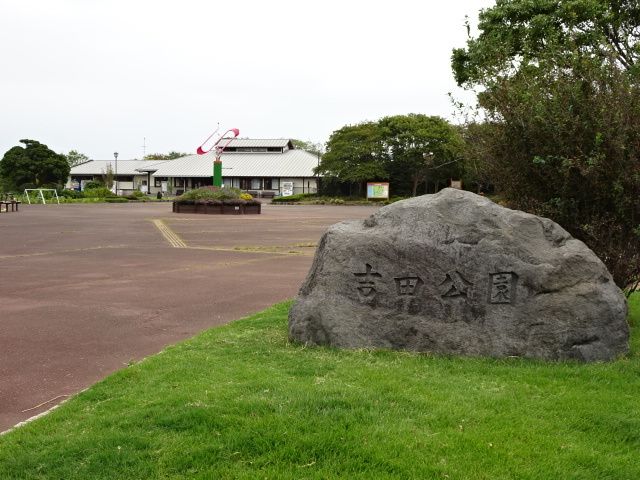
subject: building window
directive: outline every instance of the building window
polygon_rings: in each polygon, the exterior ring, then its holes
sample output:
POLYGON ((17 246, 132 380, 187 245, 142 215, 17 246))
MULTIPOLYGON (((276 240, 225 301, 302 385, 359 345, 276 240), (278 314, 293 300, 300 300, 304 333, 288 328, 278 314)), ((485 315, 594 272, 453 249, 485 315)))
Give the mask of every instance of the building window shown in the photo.
POLYGON ((249 190, 251 185, 250 180, 251 179, 245 178, 240 178, 240 189, 245 190, 249 190))
POLYGON ((133 176, 128 176, 118 175, 116 179, 120 182, 133 182, 133 176))
POLYGON ((166 182, 167 181, 167 177, 154 177, 154 186, 159 188, 160 187, 162 186, 162 182, 166 182))
POLYGON ((263 181, 263 186, 264 190, 269 190, 273 189, 272 184, 272 179, 270 178, 264 178, 263 181))
POLYGON ((177 187, 184 187, 184 178, 180 178, 174 177, 174 186, 177 187))
POLYGON ((254 190, 261 190, 262 188, 262 180, 259 178, 255 178, 251 179, 251 189, 254 190))
POLYGON ((271 189, 276 190, 280 189, 279 188, 279 178, 272 178, 271 181, 271 189))
MULTIPOLYGON (((236 146, 235 151, 240 152, 267 152, 267 147, 237 147, 236 146)), ((225 149, 225 151, 229 151, 231 150, 225 149)))

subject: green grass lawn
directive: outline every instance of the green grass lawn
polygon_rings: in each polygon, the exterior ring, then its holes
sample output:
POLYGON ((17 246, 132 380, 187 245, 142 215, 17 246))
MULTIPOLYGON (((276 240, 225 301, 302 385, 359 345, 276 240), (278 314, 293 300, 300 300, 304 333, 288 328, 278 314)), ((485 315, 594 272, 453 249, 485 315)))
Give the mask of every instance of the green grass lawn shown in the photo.
POLYGON ((207 332, 119 372, 77 396, 45 417, 0 438, 0 479, 42 478, 53 479, 229 478, 490 479, 639 479, 640 471, 640 293, 631 298, 632 354, 616 362, 594 364, 552 363, 515 359, 503 360, 441 357, 388 351, 339 351, 328 348, 308 348, 288 343, 286 333, 287 303, 279 304, 259 314, 207 332))

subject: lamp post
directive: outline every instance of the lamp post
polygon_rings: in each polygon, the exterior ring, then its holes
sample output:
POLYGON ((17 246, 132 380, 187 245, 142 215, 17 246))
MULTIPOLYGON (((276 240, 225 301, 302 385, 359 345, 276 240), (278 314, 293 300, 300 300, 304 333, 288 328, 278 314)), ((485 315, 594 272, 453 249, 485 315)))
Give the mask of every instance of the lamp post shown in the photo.
POLYGON ((118 166, 117 162, 118 156, 119 155, 118 152, 114 152, 115 164, 115 194, 118 195, 118 166))

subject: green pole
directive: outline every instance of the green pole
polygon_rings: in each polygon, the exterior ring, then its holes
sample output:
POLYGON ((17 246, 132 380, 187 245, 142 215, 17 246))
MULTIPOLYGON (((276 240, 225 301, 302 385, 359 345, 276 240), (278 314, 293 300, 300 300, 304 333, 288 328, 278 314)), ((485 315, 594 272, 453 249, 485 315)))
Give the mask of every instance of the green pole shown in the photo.
POLYGON ((222 164, 221 160, 216 159, 214 162, 213 169, 213 186, 218 187, 222 187, 222 164))

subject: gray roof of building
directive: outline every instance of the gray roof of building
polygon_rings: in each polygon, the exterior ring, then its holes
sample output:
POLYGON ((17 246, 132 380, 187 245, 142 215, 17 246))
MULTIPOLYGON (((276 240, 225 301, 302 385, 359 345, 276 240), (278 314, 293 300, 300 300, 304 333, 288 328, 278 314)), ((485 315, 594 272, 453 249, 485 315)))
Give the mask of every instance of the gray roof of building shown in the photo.
POLYGON ((142 166, 137 168, 138 172, 153 172, 157 170, 159 165, 167 162, 174 161, 172 160, 158 160, 154 161, 145 161, 145 162, 142 166))
MULTIPOLYGON (((72 175, 100 175, 106 173, 110 164, 115 174, 116 165, 114 160, 92 160, 82 164, 72 167, 70 173, 72 175)), ((152 160, 118 160, 117 165, 118 175, 139 175, 142 173, 138 169, 148 168, 153 165, 164 163, 164 161, 152 160)))
MULTIPOLYGON (((233 152, 223 153, 221 157, 223 165, 223 177, 314 177, 313 169, 318 165, 318 157, 303 150, 288 150, 283 153, 271 153, 261 152, 257 153, 233 152)), ((153 176, 160 177, 211 177, 215 155, 211 152, 204 155, 191 155, 160 164, 153 176)))

